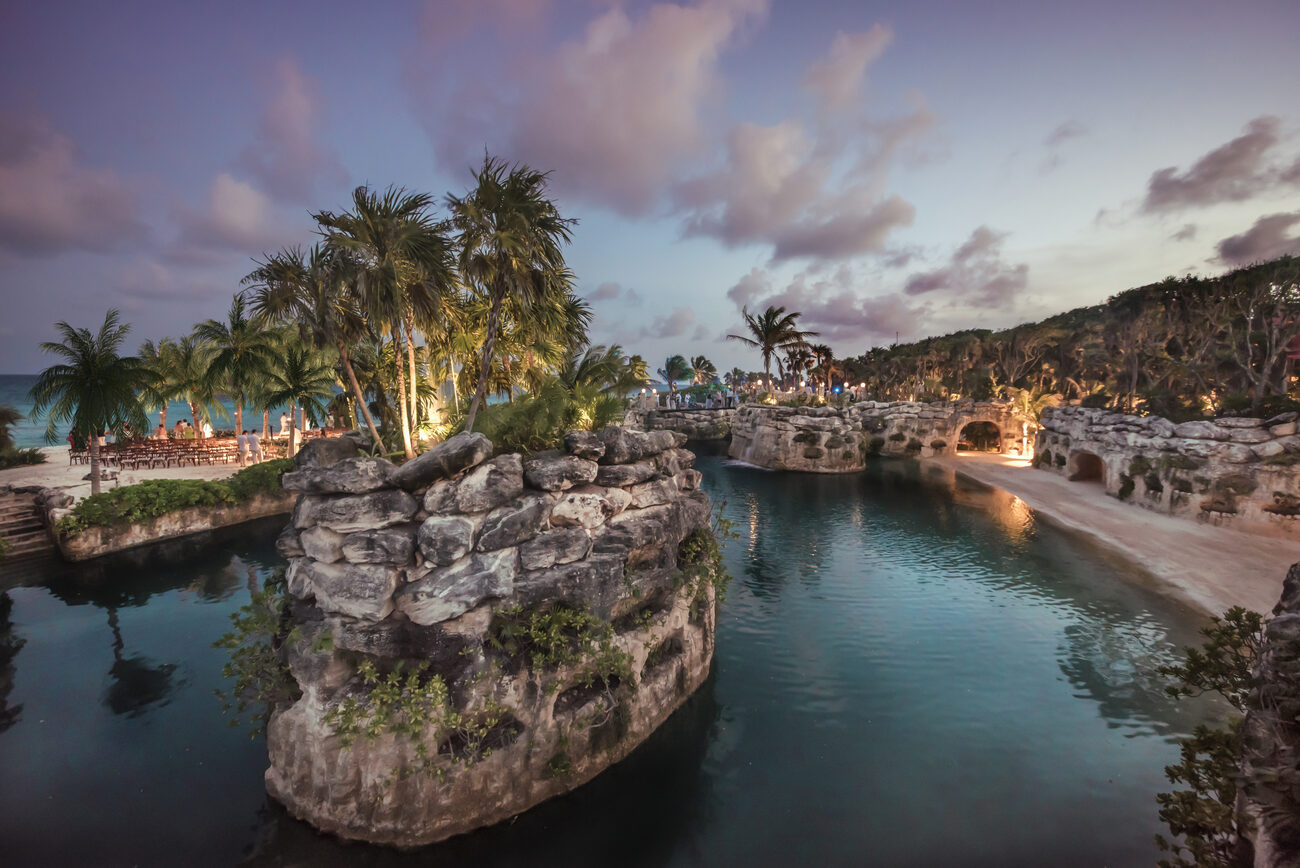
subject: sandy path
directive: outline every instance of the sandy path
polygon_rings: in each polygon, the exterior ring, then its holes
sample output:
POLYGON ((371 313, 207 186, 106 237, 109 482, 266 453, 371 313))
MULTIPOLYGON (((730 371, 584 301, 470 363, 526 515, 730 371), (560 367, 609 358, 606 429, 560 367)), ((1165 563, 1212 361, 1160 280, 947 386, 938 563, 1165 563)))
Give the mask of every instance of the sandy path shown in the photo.
POLYGON ((1300 560, 1300 542, 1268 537, 1156 513, 1106 495, 1100 485, 1067 481, 1063 476, 1031 468, 1026 460, 984 454, 932 459, 961 475, 1014 494, 1044 518, 1086 536, 1121 555, 1151 575, 1160 589, 1211 614, 1219 614, 1235 604, 1267 614, 1280 598, 1282 582, 1290 565, 1300 560))
MULTIPOLYGON (((90 481, 84 479, 89 473, 89 466, 84 464, 68 465, 68 449, 67 445, 41 448, 47 456, 46 464, 0 470, 0 483, 17 486, 37 484, 66 491, 79 499, 90 495, 90 481)), ((119 485, 128 485, 148 479, 220 479, 231 475, 240 469, 237 463, 206 465, 129 470, 119 471, 118 482, 104 481, 100 488, 107 490, 119 485)))

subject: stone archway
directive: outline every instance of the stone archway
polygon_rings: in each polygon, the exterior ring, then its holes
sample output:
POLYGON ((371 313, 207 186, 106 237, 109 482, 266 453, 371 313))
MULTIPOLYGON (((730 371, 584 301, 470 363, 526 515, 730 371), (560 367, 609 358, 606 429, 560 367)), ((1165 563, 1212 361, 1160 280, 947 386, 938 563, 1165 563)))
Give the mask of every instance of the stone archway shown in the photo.
POLYGON ((1069 481, 1091 482, 1105 483, 1105 465, 1102 459, 1096 454, 1084 451, 1075 451, 1069 454, 1066 470, 1066 476, 1069 481))
POLYGON ((1005 437, 1001 426, 992 420, 971 420, 962 425, 958 431, 957 446, 957 451, 1002 453, 1005 447, 1005 437))

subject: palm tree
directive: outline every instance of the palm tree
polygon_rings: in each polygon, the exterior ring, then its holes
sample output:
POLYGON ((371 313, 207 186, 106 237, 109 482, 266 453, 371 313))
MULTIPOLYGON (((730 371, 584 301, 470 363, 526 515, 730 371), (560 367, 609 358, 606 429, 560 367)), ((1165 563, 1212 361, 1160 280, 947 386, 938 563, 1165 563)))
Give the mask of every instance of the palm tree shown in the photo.
POLYGON ((827 344, 816 344, 809 347, 816 361, 817 365, 821 368, 825 378, 825 394, 828 400, 830 398, 832 385, 832 374, 835 369, 833 351, 827 344))
POLYGON ((572 294, 574 279, 564 260, 562 245, 570 241, 574 220, 561 217, 553 201, 547 197, 547 174, 520 164, 509 168, 495 157, 486 156, 480 170, 474 172, 475 188, 462 197, 448 196, 446 200, 458 237, 461 276, 471 288, 489 301, 487 325, 475 391, 466 419, 464 431, 470 431, 485 396, 504 303, 508 297, 523 311, 540 306, 547 300, 572 294))
POLYGON ((211 318, 195 328, 195 337, 210 345, 212 354, 208 360, 208 375, 211 385, 223 387, 235 403, 235 428, 237 434, 243 431, 243 409, 249 398, 252 384, 263 375, 274 362, 274 352, 269 334, 245 314, 246 300, 237 294, 233 300, 225 324, 211 318))
POLYGON ((10 452, 14 447, 14 442, 9 430, 11 426, 24 418, 23 414, 11 406, 0 405, 0 453, 10 452))
POLYGON ((744 370, 735 366, 731 371, 725 374, 723 378, 724 382, 733 389, 738 389, 746 382, 747 376, 744 370))
POLYGON ((670 394, 675 392, 675 381, 684 380, 693 376, 693 370, 682 354, 666 358, 664 367, 657 370, 657 375, 663 379, 669 387, 670 394))
POLYGON ((717 370, 715 365, 703 355, 693 357, 690 361, 690 366, 692 370, 692 379, 694 383, 701 384, 707 384, 716 381, 717 377, 717 370))
POLYGON ((204 433, 199 421, 211 419, 210 406, 215 400, 214 388, 208 373, 211 350, 203 341, 191 335, 182 337, 175 345, 175 351, 172 358, 177 396, 189 405, 196 435, 200 440, 204 433))
POLYGON ((288 346, 276 366, 267 373, 264 399, 270 404, 289 404, 289 435, 286 454, 291 458, 296 452, 296 419, 298 407, 302 407, 305 416, 308 412, 319 418, 327 412, 326 401, 333 396, 335 381, 333 370, 334 360, 331 353, 311 348, 297 342, 288 346))
POLYGON ((390 187, 381 195, 362 185, 353 191, 353 211, 336 214, 324 211, 314 215, 326 239, 326 246, 346 253, 354 264, 353 289, 359 306, 376 327, 389 331, 396 347, 401 348, 403 329, 411 386, 408 404, 407 379, 398 351, 397 377, 403 445, 408 459, 415 455, 411 439, 411 426, 418 411, 416 366, 414 351, 414 321, 432 316, 438 296, 451 291, 456 282, 453 248, 447 236, 447 224, 433 221, 427 212, 433 201, 431 195, 390 187))
POLYGON ((164 337, 156 344, 151 340, 144 341, 139 348, 138 357, 151 375, 149 382, 140 395, 142 404, 147 411, 157 406, 160 416, 160 426, 167 431, 167 415, 170 402, 181 397, 178 388, 176 372, 176 346, 174 340, 164 337))
POLYGON ((46 440, 53 443, 59 425, 70 423, 73 431, 87 438, 89 445, 92 495, 100 492, 100 458, 98 436, 102 431, 113 430, 120 435, 127 426, 138 432, 147 430, 149 423, 138 396, 149 384, 152 376, 136 356, 119 356, 119 349, 131 327, 119 324, 119 311, 110 308, 98 333, 72 327, 62 320, 55 325, 64 341, 41 343, 42 351, 60 356, 66 361, 43 370, 29 393, 33 415, 47 417, 46 440))
POLYGON ((264 258, 242 283, 251 287, 250 301, 256 318, 260 320, 296 324, 304 337, 318 347, 331 346, 338 352, 342 367, 377 448, 383 449, 383 443, 353 365, 349 345, 367 336, 368 326, 353 297, 347 291, 348 259, 318 246, 312 249, 305 260, 300 248, 285 249, 264 258))
POLYGON ((786 308, 770 306, 761 314, 756 316, 748 313, 747 308, 741 310, 749 332, 749 336, 729 334, 726 340, 737 340, 760 351, 763 361, 765 380, 771 382, 770 367, 772 358, 775 354, 818 334, 817 332, 800 330, 797 325, 797 320, 802 314, 798 312, 786 313, 786 308))

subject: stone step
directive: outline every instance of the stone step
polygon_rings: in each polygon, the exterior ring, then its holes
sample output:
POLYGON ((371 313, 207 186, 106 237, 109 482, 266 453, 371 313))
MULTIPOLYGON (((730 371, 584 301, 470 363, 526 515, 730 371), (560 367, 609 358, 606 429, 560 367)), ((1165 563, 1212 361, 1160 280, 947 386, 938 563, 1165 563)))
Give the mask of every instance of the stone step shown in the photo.
POLYGON ((21 521, 5 522, 0 522, 0 537, 12 537, 24 533, 32 531, 44 531, 44 524, 38 518, 32 517, 21 521))

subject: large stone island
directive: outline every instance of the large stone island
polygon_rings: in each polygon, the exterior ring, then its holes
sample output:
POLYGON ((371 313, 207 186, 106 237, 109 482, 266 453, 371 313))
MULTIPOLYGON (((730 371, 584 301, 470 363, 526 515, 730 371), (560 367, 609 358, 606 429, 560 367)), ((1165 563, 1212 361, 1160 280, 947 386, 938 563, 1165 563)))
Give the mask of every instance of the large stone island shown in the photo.
POLYGON ((710 506, 682 434, 609 429, 570 433, 563 452, 497 455, 482 434, 459 434, 402 466, 358 455, 346 445, 316 447, 282 483, 303 494, 278 546, 288 558, 291 632, 284 648, 298 697, 269 718, 267 789, 297 817, 341 837, 406 847, 419 846, 500 821, 583 783, 627 755, 703 683, 709 670, 714 643, 716 564, 707 551, 710 506))

